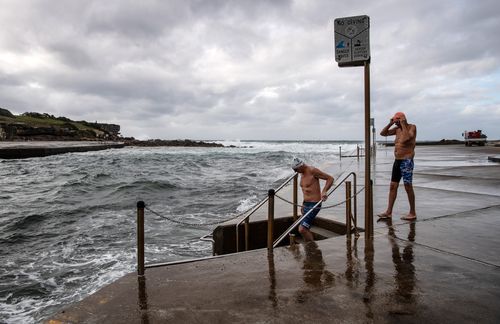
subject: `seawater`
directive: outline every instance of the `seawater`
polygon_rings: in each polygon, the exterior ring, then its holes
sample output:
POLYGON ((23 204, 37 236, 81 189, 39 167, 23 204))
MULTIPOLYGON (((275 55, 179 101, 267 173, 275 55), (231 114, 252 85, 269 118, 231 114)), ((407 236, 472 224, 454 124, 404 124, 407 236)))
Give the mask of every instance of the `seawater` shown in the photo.
POLYGON ((264 198, 268 189, 277 187, 292 174, 289 166, 293 157, 299 157, 314 165, 320 166, 338 159, 340 145, 344 153, 356 150, 357 141, 317 141, 300 142, 290 141, 223 141, 225 148, 177 148, 173 147, 139 148, 133 147, 95 152, 75 153, 19 160, 0 160, 0 323, 28 323, 41 321, 70 303, 80 300, 122 276, 136 270, 136 203, 140 200, 164 217, 145 212, 146 262, 165 262, 211 255, 211 243, 199 239, 216 228, 212 223, 232 218, 264 198))

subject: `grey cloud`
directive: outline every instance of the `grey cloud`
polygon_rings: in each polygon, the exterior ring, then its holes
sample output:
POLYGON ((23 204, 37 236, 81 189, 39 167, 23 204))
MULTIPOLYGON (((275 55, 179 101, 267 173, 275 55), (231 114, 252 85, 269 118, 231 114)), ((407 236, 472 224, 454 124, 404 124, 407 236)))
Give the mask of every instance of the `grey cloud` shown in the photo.
MULTIPOLYGON (((498 74, 500 41, 492 31, 500 30, 498 1, 405 1, 387 0, 375 2, 352 1, 344 3, 326 1, 176 1, 164 2, 110 1, 76 1, 60 3, 41 1, 34 3, 8 1, 0 17, 5 23, 5 30, 0 32, 1 56, 20 63, 16 68, 4 66, 0 78, 0 106, 11 105, 14 111, 38 110, 68 117, 95 120, 109 119, 122 125, 122 133, 129 136, 220 138, 225 136, 275 138, 304 138, 362 138, 363 95, 362 68, 339 69, 333 59, 333 18, 358 14, 369 14, 371 19, 372 65, 372 113, 382 124, 395 110, 405 110, 421 126, 419 134, 430 137, 456 133, 455 127, 464 127, 466 111, 498 107, 500 99, 491 93, 497 92, 500 78, 498 74), (441 119, 448 112, 457 123, 441 130, 439 134, 431 128, 438 123, 430 116, 433 111, 441 119), (41 57, 45 60, 40 65, 30 62, 41 57), (477 49, 477 44, 487 44, 482 51, 477 49)), ((490 127, 493 122, 477 118, 478 123, 490 127)))
POLYGON ((74 68, 83 69, 91 66, 95 64, 94 58, 88 53, 86 49, 79 45, 66 42, 59 42, 48 46, 47 48, 57 55, 61 62, 66 65, 74 68))

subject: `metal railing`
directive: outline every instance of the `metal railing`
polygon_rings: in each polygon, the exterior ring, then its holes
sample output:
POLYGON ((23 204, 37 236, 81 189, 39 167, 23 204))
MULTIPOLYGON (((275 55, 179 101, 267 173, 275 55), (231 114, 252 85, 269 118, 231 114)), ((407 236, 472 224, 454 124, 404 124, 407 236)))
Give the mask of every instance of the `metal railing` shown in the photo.
MULTIPOLYGON (((248 251, 249 239, 249 218, 261 207, 268 201, 268 249, 272 249, 278 245, 314 208, 318 207, 321 201, 316 204, 308 213, 299 218, 297 209, 298 205, 298 173, 295 173, 279 186, 276 190, 272 189, 268 191, 268 196, 254 206, 244 218, 236 224, 236 249, 239 253, 239 241, 238 230, 241 223, 245 222, 245 247, 248 251), (281 190, 292 180, 294 180, 293 197, 293 216, 294 222, 277 240, 273 242, 274 215, 274 199, 275 193, 281 190)), ((345 182, 346 186, 346 218, 347 234, 351 234, 351 220, 354 224, 354 229, 357 230, 357 200, 356 196, 360 192, 356 192, 357 185, 356 180, 356 174, 352 172, 343 178, 341 182, 328 192, 326 196, 329 196, 345 182), (351 175, 353 178, 355 195, 352 195, 350 182, 346 181, 351 175), (350 203, 354 198, 354 215, 350 203)), ((137 201, 137 272, 139 276, 144 276, 145 268, 160 266, 158 265, 145 265, 144 232, 144 211, 147 205, 142 201, 137 201)), ((201 240, 213 241, 212 235, 205 235, 201 240)), ((344 203, 342 202, 336 205, 344 203)))
MULTIPOLYGON (((250 234, 249 227, 249 218, 259 209, 267 202, 269 201, 269 195, 258 203, 250 210, 248 215, 246 216, 235 225, 236 235, 236 252, 240 252, 239 241, 239 226, 245 221, 245 250, 248 250, 249 246, 249 238, 250 234)), ((297 181, 298 177, 298 173, 295 173, 282 183, 278 188, 273 191, 278 192, 282 189, 292 180, 294 180, 294 197, 293 197, 295 205, 294 204, 293 210, 294 220, 296 219, 298 214, 297 209, 297 189, 298 183, 297 181)))
MULTIPOLYGON (((351 219, 354 223, 355 229, 357 229, 357 194, 356 190, 357 184, 356 174, 352 172, 347 175, 332 189, 327 193, 327 198, 338 188, 345 182, 346 182, 346 220, 347 234, 350 235, 351 231, 351 219), (345 181, 351 176, 353 177, 355 195, 352 198, 350 182, 345 181), (354 216, 350 209, 351 209, 350 203, 351 199, 354 199, 354 216)), ((316 208, 323 202, 320 201, 306 213, 296 220, 294 222, 288 229, 273 242, 272 246, 268 245, 268 249, 272 249, 278 246, 282 242, 284 238, 288 236, 302 221, 304 219, 316 208)), ((275 221, 273 219, 271 220, 271 215, 268 221, 275 221)), ((273 235, 269 230, 268 235, 273 235)), ((268 236, 268 242, 272 241, 268 236)), ((274 212, 271 213, 274 219, 274 213, 274 212)), ((272 193, 273 198, 275 193, 272 193)))
POLYGON ((346 155, 343 155, 342 152, 342 148, 343 147, 339 146, 339 159, 351 157, 357 157, 358 161, 360 157, 364 157, 365 155, 365 148, 358 145, 357 145, 356 149, 355 149, 346 155))

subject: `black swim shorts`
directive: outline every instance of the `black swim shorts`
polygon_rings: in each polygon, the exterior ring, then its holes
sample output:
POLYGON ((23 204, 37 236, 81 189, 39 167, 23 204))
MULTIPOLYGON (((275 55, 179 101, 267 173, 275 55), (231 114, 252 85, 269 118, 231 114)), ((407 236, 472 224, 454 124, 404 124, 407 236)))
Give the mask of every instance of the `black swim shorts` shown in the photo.
POLYGON ((399 183, 401 179, 402 177, 403 179, 403 183, 406 184, 412 184, 412 180, 414 165, 413 159, 404 159, 400 160, 395 160, 393 165, 391 181, 399 183))

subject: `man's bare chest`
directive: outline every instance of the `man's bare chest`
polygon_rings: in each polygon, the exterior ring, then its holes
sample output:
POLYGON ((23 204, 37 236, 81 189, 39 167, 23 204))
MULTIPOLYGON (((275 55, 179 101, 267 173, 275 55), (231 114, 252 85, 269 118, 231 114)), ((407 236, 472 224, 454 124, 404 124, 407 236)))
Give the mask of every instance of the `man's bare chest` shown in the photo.
POLYGON ((312 186, 314 186, 318 184, 318 179, 317 179, 312 175, 305 175, 301 177, 300 186, 303 188, 308 188, 312 186))

